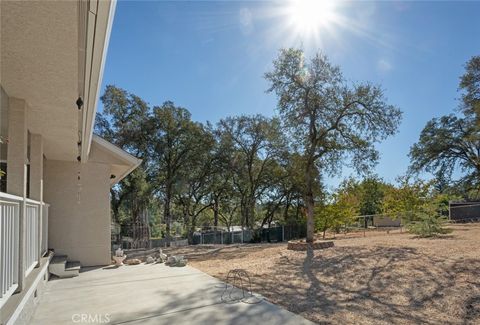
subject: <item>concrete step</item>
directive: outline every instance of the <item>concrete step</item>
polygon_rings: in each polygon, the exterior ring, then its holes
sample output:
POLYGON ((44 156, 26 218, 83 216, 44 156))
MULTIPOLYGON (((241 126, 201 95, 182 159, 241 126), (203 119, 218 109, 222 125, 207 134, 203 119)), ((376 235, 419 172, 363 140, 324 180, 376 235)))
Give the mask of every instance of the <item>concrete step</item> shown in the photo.
POLYGON ((52 274, 57 276, 61 278, 69 278, 78 276, 80 271, 81 265, 78 261, 68 261, 68 257, 65 255, 55 255, 52 259, 49 266, 49 272, 52 274))
POLYGON ((50 262, 50 265, 54 264, 57 265, 65 265, 67 261, 67 255, 54 255, 54 256, 50 262))
POLYGON ((80 262, 76 261, 70 261, 66 263, 65 270, 68 271, 79 271, 81 267, 81 266, 80 262))

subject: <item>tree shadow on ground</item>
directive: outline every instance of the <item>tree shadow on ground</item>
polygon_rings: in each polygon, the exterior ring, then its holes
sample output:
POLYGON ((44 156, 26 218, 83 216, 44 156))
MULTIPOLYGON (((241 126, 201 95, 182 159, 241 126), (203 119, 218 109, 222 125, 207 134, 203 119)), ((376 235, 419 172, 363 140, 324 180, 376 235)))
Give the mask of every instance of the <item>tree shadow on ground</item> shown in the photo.
POLYGON ((171 287, 157 288, 149 297, 158 301, 158 306, 154 308, 137 308, 130 310, 117 311, 111 314, 111 324, 121 325, 132 324, 229 324, 235 325, 248 324, 282 324, 295 325, 299 324, 298 319, 293 318, 291 314, 280 310, 261 300, 256 303, 245 303, 240 301, 227 303, 221 300, 225 290, 225 285, 218 281, 201 278, 202 286, 201 290, 180 289, 171 287))
POLYGON ((417 249, 406 247, 379 247, 371 248, 349 247, 336 247, 331 249, 301 253, 287 252, 280 257, 268 275, 252 277, 254 290, 262 294, 272 301, 315 322, 378 324, 397 324, 412 323, 435 324, 443 323, 460 324, 471 324, 480 322, 479 310, 480 288, 478 281, 480 274, 480 261, 475 259, 445 259, 418 253, 417 249))
POLYGON ((196 261, 213 260, 217 258, 221 260, 239 259, 241 258, 248 257, 253 251, 258 252, 269 249, 276 246, 281 245, 286 246, 285 242, 280 244, 248 244, 240 246, 223 246, 210 251, 203 252, 197 253, 194 252, 185 254, 185 257, 196 261))

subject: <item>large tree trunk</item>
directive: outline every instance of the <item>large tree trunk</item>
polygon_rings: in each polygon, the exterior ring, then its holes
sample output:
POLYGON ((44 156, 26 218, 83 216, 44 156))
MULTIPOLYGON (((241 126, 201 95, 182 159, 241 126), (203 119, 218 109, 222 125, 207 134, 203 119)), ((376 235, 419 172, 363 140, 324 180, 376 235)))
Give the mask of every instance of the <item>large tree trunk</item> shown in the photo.
POLYGON ((194 221, 192 217, 192 220, 189 228, 188 235, 188 240, 189 244, 193 245, 193 235, 196 229, 196 224, 195 219, 194 221))
POLYGON ((189 207, 185 204, 184 203, 182 211, 183 215, 184 224, 186 227, 193 222, 191 219, 189 212, 189 207))
POLYGON ((218 227, 219 209, 219 205, 218 200, 219 199, 215 198, 213 204, 214 221, 214 225, 215 229, 218 227))
POLYGON ((248 224, 248 203, 247 203, 245 198, 242 198, 240 204, 241 223, 241 226, 244 227, 247 222, 248 224))
POLYGON ((251 198, 249 201, 248 211, 249 219, 246 225, 248 229, 253 229, 255 220, 255 198, 251 198))
POLYGON ((306 242, 313 242, 314 238, 314 195, 313 191, 314 175, 313 169, 315 165, 311 162, 307 164, 306 169, 305 178, 306 176, 306 192, 305 199, 307 207, 307 231, 306 242))
MULTIPOLYGON (((311 243, 314 239, 314 208, 315 200, 313 191, 315 175, 315 157, 317 138, 317 134, 315 124, 315 112, 310 115, 309 136, 309 147, 307 151, 307 157, 305 173, 306 192, 305 199, 307 207, 307 232, 306 241, 311 243)), ((305 99, 305 107, 308 107, 308 92, 305 99)))
POLYGON ((119 218, 119 209, 120 205, 118 204, 112 204, 113 219, 114 223, 118 224, 120 223, 119 218))
POLYGON ((171 228, 170 230, 171 222, 171 206, 170 208, 171 202, 171 190, 168 186, 165 193, 164 206, 164 221, 166 224, 166 237, 168 242, 170 239, 170 234, 171 228))
POLYGON ((290 198, 287 198, 287 199, 283 213, 284 224, 285 223, 286 223, 288 218, 288 214, 290 206, 290 198))
POLYGON ((295 210, 295 220, 298 220, 300 215, 301 207, 301 203, 299 198, 297 198, 295 210))
POLYGON ((313 192, 310 188, 310 190, 307 190, 306 200, 307 206, 307 236, 306 238, 307 242, 313 242, 314 238, 314 201, 313 192))
POLYGON ((115 191, 112 188, 110 191, 111 202, 111 206, 113 215, 113 220, 115 223, 119 223, 119 210, 121 202, 121 198, 118 199, 117 200, 115 191))

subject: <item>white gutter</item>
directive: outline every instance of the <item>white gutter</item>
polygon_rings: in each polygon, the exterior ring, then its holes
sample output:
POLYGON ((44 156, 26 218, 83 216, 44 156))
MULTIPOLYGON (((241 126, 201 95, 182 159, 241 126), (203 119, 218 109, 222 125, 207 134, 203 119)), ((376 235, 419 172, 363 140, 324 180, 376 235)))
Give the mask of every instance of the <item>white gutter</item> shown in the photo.
POLYGON ((85 75, 84 84, 83 99, 84 105, 82 110, 81 133, 81 140, 82 144, 80 154, 82 162, 87 162, 88 156, 90 151, 96 112, 97 112, 97 103, 100 96, 103 75, 107 53, 108 45, 114 17, 116 5, 116 0, 90 0, 88 4, 86 31, 85 75))

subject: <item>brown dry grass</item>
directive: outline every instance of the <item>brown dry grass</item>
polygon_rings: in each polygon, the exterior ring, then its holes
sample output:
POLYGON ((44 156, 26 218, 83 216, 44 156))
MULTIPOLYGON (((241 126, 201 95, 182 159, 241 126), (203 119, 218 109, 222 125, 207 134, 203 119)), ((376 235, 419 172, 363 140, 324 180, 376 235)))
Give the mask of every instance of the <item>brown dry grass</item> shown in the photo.
MULTIPOLYGON (((190 265, 223 280, 230 269, 243 268, 251 275, 253 290, 265 296, 268 300, 317 323, 350 324, 480 324, 480 224, 452 225, 453 232, 441 238, 431 239, 418 239, 408 234, 371 233, 364 237, 340 239, 335 241, 335 247, 319 251, 302 252, 288 251, 285 244, 248 245, 236 247, 214 248, 196 248, 190 265)), ((188 248, 181 253, 188 253, 188 248)))

